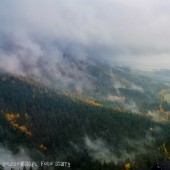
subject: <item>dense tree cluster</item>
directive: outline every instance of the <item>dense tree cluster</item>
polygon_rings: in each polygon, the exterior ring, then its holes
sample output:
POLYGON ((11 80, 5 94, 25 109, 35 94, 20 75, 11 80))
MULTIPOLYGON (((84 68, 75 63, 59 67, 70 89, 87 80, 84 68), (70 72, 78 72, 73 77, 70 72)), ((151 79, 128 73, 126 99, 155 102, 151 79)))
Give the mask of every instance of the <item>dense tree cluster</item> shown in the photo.
POLYGON ((41 85, 27 82, 20 78, 5 74, 0 74, 0 142, 5 146, 16 152, 17 152, 19 145, 30 149, 32 158, 36 160, 47 159, 53 160, 60 159, 60 160, 64 159, 71 163, 71 168, 75 170, 114 170, 131 169, 135 170, 140 169, 146 170, 157 160, 169 160, 169 155, 170 137, 168 137, 170 129, 170 125, 152 121, 144 116, 139 115, 135 115, 129 112, 125 112, 118 110, 114 110, 110 107, 104 107, 91 101, 85 102, 81 100, 74 100, 68 96, 59 94, 55 91, 41 85), (130 156, 124 160, 116 162, 114 160, 109 163, 104 162, 102 163, 91 156, 85 143, 85 136, 87 136, 94 141, 100 139, 105 142, 105 144, 109 150, 119 157, 120 155, 120 150, 123 150, 130 155, 136 152, 136 157, 132 159, 130 156), (138 153, 140 144, 130 144, 126 141, 144 141, 141 146, 144 148, 144 152, 138 153), (154 142, 149 141, 153 138, 154 142), (31 132, 31 136, 27 134, 31 132))

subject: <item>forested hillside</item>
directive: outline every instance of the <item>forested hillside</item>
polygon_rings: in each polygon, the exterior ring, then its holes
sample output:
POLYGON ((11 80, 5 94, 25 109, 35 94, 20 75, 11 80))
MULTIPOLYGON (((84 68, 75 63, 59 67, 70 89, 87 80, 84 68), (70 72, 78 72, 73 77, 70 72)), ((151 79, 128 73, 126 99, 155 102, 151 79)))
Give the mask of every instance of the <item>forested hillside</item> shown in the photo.
POLYGON ((122 111, 115 110, 111 107, 102 105, 96 105, 68 96, 70 95, 60 94, 53 90, 35 81, 5 73, 0 73, 0 139, 2 146, 17 153, 21 147, 27 149, 28 153, 32 160, 38 161, 45 160, 49 160, 53 161, 57 160, 62 161, 67 161, 71 163, 71 169, 115 169, 122 169, 126 163, 130 163, 133 169, 147 169, 157 160, 166 160, 170 158, 169 148, 170 144, 168 135, 170 127, 169 123, 156 122, 144 116, 122 111))

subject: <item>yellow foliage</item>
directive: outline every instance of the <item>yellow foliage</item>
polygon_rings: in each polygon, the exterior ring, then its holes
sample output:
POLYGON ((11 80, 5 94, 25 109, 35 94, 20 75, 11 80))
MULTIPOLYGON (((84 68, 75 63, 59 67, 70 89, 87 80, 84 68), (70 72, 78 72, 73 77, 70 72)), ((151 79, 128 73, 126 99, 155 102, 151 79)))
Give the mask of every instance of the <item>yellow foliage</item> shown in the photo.
MULTIPOLYGON (((20 118, 20 114, 14 114, 10 113, 12 114, 5 114, 5 117, 8 122, 9 120, 9 122, 15 130, 16 129, 17 129, 31 137, 32 135, 33 134, 29 131, 28 130, 26 127, 26 126, 23 125, 21 126, 20 127, 16 120, 19 118, 20 118)), ((25 117, 28 118, 28 114, 26 113, 25 112, 25 117)))
POLYGON ((16 123, 12 123, 12 125, 14 128, 18 128, 20 126, 16 123))
POLYGON ((22 131, 20 132, 25 132, 26 133, 28 131, 26 127, 23 125, 24 126, 20 126, 19 129, 22 131))
POLYGON ((44 152, 45 151, 48 149, 42 144, 40 146, 39 144, 39 149, 44 152))
POLYGON ((103 107, 103 105, 94 101, 90 99, 85 99, 84 103, 85 102, 87 104, 97 107, 103 107))
POLYGON ((121 96, 110 96, 105 100, 112 101, 114 102, 115 101, 125 102, 126 98, 121 96))
POLYGON ((164 159, 166 160, 170 160, 170 153, 167 149, 165 144, 166 143, 162 144, 161 149, 164 155, 164 159))
POLYGON ((29 132, 26 132, 27 135, 31 137, 32 137, 32 133, 28 131, 29 132))
POLYGON ((18 129, 22 132, 27 134, 28 136, 32 137, 32 133, 29 131, 28 130, 26 127, 27 126, 21 125, 23 126, 19 126, 18 129))
POLYGON ((163 117, 159 119, 161 122, 167 122, 167 118, 163 118, 163 117))
POLYGON ((126 163, 125 165, 125 169, 128 170, 132 169, 131 168, 131 164, 130 163, 126 163))
POLYGON ((6 120, 11 121, 19 118, 21 116, 18 114, 6 114, 5 116, 6 120))
POLYGON ((26 126, 22 125, 23 126, 18 126, 18 129, 22 132, 26 134, 31 137, 32 137, 32 133, 29 131, 28 130, 26 126))
POLYGON ((167 116, 170 116, 170 111, 167 111, 163 113, 167 116))

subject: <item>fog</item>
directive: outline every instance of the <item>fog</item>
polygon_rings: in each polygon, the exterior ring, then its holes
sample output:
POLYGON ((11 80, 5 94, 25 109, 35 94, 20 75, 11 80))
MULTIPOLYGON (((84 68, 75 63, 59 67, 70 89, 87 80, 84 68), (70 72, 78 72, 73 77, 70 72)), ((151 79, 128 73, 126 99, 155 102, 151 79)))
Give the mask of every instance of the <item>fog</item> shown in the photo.
POLYGON ((89 155, 95 160, 97 160, 101 162, 101 163, 108 162, 106 163, 111 162, 118 163, 119 161, 123 161, 132 160, 139 154, 143 153, 147 153, 147 146, 151 146, 155 143, 155 139, 148 130, 146 133, 146 137, 141 139, 142 140, 138 140, 127 138, 122 138, 121 145, 121 147, 119 144, 119 148, 115 147, 109 148, 109 147, 103 139, 99 139, 99 138, 94 140, 89 138, 88 136, 85 136, 84 142, 85 140, 85 146, 88 151, 89 155), (127 149, 130 148, 132 149, 127 149))
POLYGON ((170 17, 169 2, 164 0, 163 1, 153 0, 136 1, 132 0, 125 1, 119 0, 95 0, 92 2, 88 0, 87 1, 77 0, 73 1, 59 0, 52 0, 48 1, 44 0, 39 0, 35 1, 31 0, 27 1, 17 0, 15 1, 8 0, 0 2, 0 67, 4 69, 18 73, 24 73, 23 69, 29 68, 28 71, 37 75, 41 74, 38 67, 40 60, 46 63, 48 67, 51 67, 51 71, 53 71, 54 63, 60 63, 62 66, 61 56, 66 52, 79 58, 85 59, 87 56, 89 60, 93 58, 101 59, 108 61, 112 64, 123 64, 142 69, 150 69, 164 67, 168 68, 170 64, 168 65, 170 49, 169 44, 170 38, 169 30, 170 26, 169 21, 170 17))
POLYGON ((24 160, 25 161, 31 161, 31 159, 26 151, 27 150, 25 150, 22 148, 20 148, 20 151, 16 154, 13 153, 9 150, 8 149, 1 146, 0 149, 0 163, 4 168, 5 166, 5 170, 9 170, 13 167, 14 168, 19 167, 17 168, 21 167, 19 168, 23 167, 21 165, 24 160), (11 163, 9 164, 13 163, 17 165, 11 166, 13 165, 6 165, 9 163, 11 163), (18 166, 17 164, 18 162, 19 164, 18 166), (21 164, 20 163, 21 161, 21 164))

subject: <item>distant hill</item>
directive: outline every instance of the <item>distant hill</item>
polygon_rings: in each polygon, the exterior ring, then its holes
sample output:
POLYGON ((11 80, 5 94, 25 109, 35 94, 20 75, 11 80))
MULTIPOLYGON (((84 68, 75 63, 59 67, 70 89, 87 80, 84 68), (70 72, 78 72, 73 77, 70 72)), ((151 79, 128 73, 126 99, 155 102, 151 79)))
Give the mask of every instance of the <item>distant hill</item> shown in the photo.
POLYGON ((168 69, 160 69, 158 70, 153 70, 153 74, 157 76, 170 77, 170 70, 168 69))
POLYGON ((139 111, 145 111, 149 108, 150 109, 155 107, 155 103, 160 103, 160 98, 158 94, 160 90, 167 87, 163 82, 159 82, 151 78, 134 73, 131 69, 125 66, 122 67, 118 66, 111 66, 107 63, 105 63, 96 59, 80 59, 66 53, 59 59, 62 60, 60 63, 56 63, 52 68, 48 65, 50 63, 40 60, 39 62, 38 60, 37 69, 39 73, 38 76, 29 70, 35 70, 29 66, 23 66, 24 70, 23 75, 27 78, 35 80, 40 82, 50 88, 52 88, 61 93, 66 93, 73 96, 80 98, 90 98, 98 101, 113 107, 118 106, 125 110, 136 112, 139 111), (123 101, 119 100, 115 101, 108 101, 109 97, 117 98, 117 99, 122 97, 126 99, 123 101))

